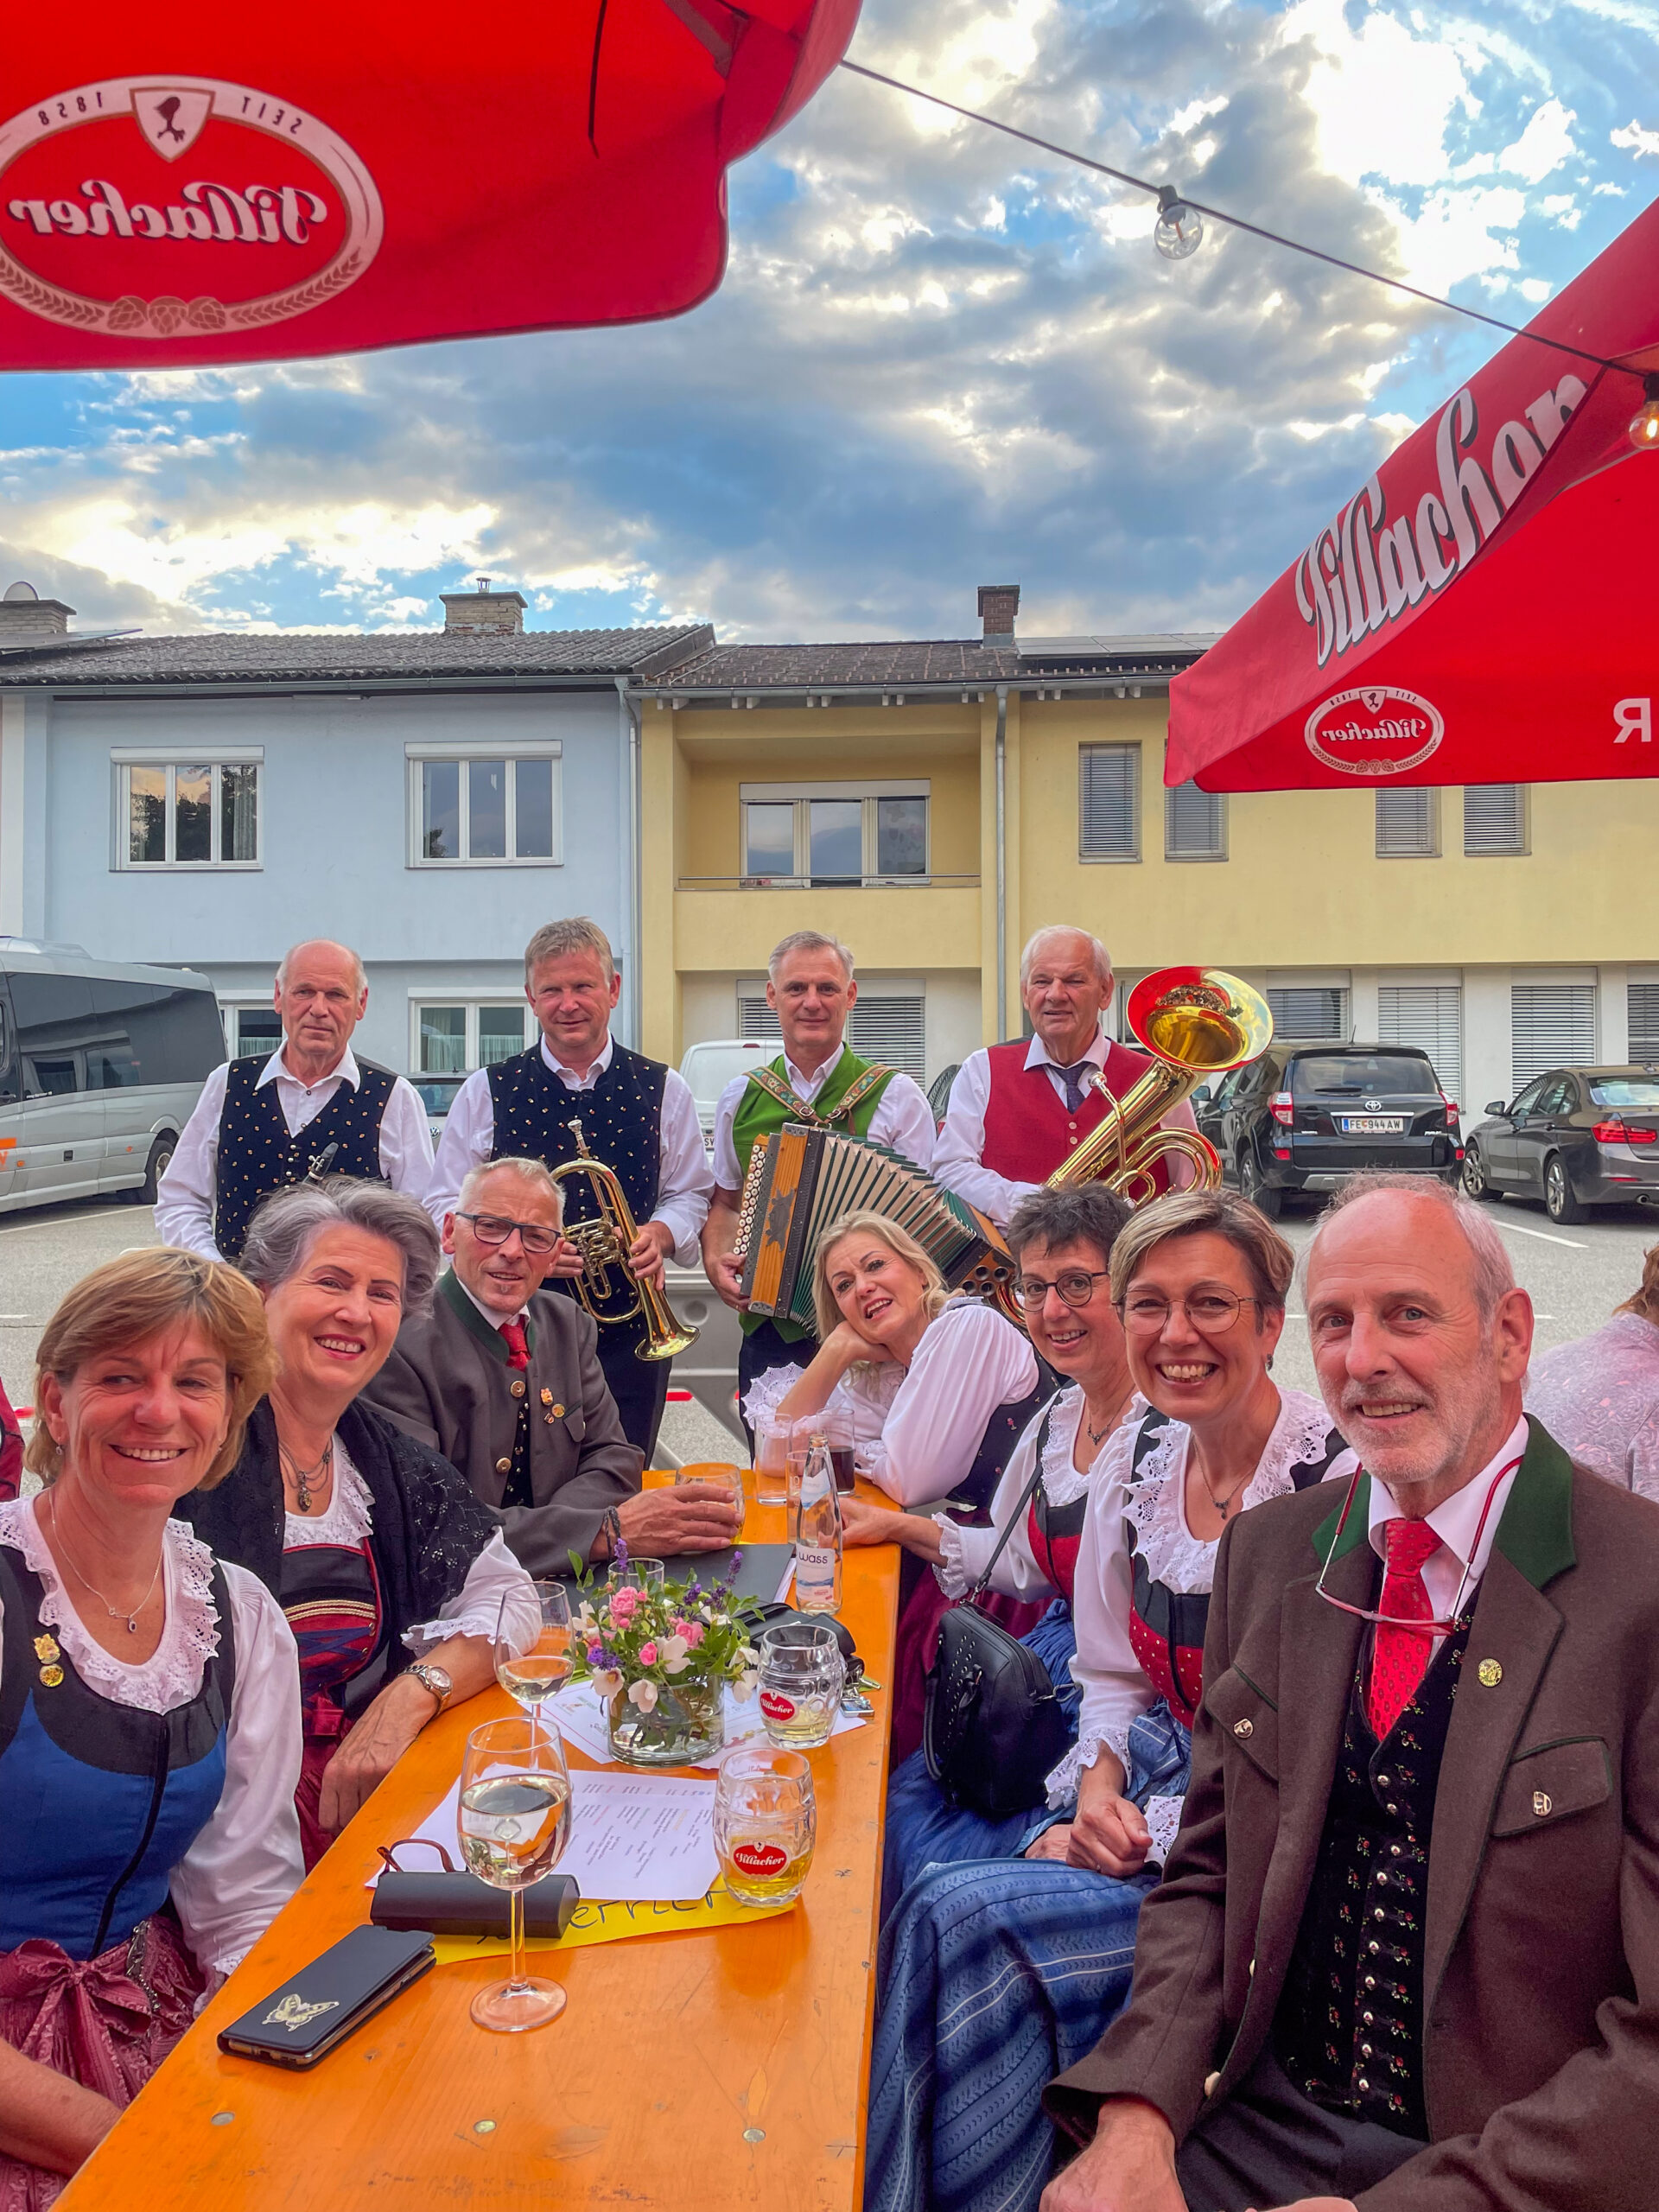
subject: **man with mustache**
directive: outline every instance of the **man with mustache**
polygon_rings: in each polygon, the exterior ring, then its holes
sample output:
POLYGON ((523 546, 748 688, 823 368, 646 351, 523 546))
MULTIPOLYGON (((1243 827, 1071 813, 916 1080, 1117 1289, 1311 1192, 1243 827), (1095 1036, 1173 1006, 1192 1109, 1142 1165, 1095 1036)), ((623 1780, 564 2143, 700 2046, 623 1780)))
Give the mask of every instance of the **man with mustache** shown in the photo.
POLYGON ((1423 1178, 1356 1177, 1324 1216, 1308 1256, 1305 1306, 1323 1397, 1363 1464, 1344 1498, 1324 1485, 1241 1517, 1223 1538, 1210 1613, 1191 1792, 1164 1882, 1142 1909, 1132 2002, 1093 2052, 1049 2088, 1049 2110, 1084 2150, 1044 2193, 1044 2212, 1555 2212, 1568 2204, 1634 2212, 1654 2202, 1651 2146, 1659 2121, 1659 1512, 1579 1469, 1522 1407, 1533 1319, 1496 1230, 1474 1205, 1423 1178))

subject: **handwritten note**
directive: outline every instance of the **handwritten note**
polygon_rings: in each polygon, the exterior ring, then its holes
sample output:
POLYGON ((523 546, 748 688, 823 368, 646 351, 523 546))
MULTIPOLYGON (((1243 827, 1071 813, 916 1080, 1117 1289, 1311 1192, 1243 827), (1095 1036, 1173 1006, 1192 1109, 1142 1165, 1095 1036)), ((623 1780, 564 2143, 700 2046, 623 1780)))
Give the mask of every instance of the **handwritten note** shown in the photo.
MULTIPOLYGON (((575 1878, 584 1898, 635 1904, 702 1899, 715 1887, 719 1870, 711 1835, 715 1783, 678 1777, 623 1774, 594 1774, 572 1770, 571 1834, 556 1871, 575 1878)), ((442 1843, 456 1859, 458 1783, 415 1832, 412 1840, 442 1843)))

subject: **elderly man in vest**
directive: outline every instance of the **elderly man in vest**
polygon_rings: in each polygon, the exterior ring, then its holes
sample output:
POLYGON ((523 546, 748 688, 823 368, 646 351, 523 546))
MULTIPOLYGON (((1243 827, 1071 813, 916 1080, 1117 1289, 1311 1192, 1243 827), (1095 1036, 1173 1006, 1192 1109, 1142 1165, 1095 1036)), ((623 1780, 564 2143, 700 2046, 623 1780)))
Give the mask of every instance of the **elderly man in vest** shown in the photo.
MULTIPOLYGON (((1113 998, 1114 979, 1109 956, 1101 940, 1080 930, 1058 925, 1037 931, 1021 957, 1020 988, 1035 1035, 973 1052, 957 1073, 934 1151, 933 1171, 938 1180, 1004 1229, 1019 1203, 1042 1185, 1103 1120, 1111 1099, 1122 1097, 1147 1069, 1146 1057, 1107 1038, 1101 1025, 1113 998), (1105 1096, 1093 1081, 1097 1072, 1105 1080, 1105 1096)), ((1154 1170, 1159 1190, 1185 1187, 1192 1176, 1187 1161, 1179 1158, 1154 1170)), ((1163 1117, 1163 1126, 1197 1128, 1191 1108, 1184 1101, 1163 1117)))
POLYGON ((1420 1177, 1356 1177, 1321 1221, 1306 1262, 1306 1323, 1325 1405, 1362 1463, 1349 1486, 1321 1485, 1239 1516, 1219 1547, 1184 1821, 1160 1882, 1142 1905, 1131 2002, 1096 2048, 1049 2088, 1050 2111, 1085 2150, 1043 2195, 1044 2212, 1646 2212, 1656 2201, 1653 2145, 1659 2138, 1659 1510, 1585 1472, 1522 1408, 1534 1319, 1496 1228, 1469 1202, 1420 1177))
POLYGON ((158 1188, 155 1224, 162 1243, 232 1262, 239 1259, 251 1217, 264 1198, 315 1172, 384 1180, 400 1192, 424 1200, 434 1160, 426 1109, 408 1080, 354 1058, 349 1041, 367 1007, 367 983, 359 955, 342 944, 320 939, 296 945, 285 955, 276 973, 272 1001, 283 1027, 283 1046, 266 1060, 241 1057, 210 1074, 158 1188))
POLYGON ((443 1249, 452 1257, 428 1314, 405 1319, 391 1355, 364 1395, 440 1451, 466 1476, 480 1500, 503 1514, 507 1545, 532 1575, 569 1574, 572 1554, 594 1563, 608 1558, 619 1534, 632 1550, 659 1556, 714 1549, 734 1541, 736 1521, 728 1495, 707 1484, 641 1491, 641 1453, 626 1437, 600 1363, 595 1322, 573 1300, 541 1288, 561 1249, 562 1196, 543 1161, 505 1157, 469 1170, 455 1209, 442 1222, 443 1249))
POLYGON ((778 1015, 785 1051, 767 1066, 734 1078, 718 1101, 714 1136, 714 1192, 702 1242, 706 1272, 723 1301, 741 1312, 744 1337, 739 1367, 740 1401, 755 1376, 773 1367, 802 1363, 815 1348, 808 1332, 794 1323, 753 1316, 743 1311, 734 1247, 741 1188, 755 1141, 790 1122, 805 1122, 887 1147, 926 1169, 932 1155, 934 1125, 925 1096, 911 1077, 861 1059, 843 1040, 847 1019, 858 997, 852 953, 835 938, 805 930, 784 938, 768 961, 767 1004, 778 1015))
MULTIPOLYGON (((505 1155, 531 1156, 553 1169, 585 1154, 614 1169, 638 1230, 627 1262, 636 1279, 663 1286, 666 1258, 692 1265, 712 1184, 693 1096, 677 1071, 618 1044, 609 1028, 621 984, 608 938, 590 918, 574 918, 551 922, 535 932, 525 950, 525 993, 543 1033, 535 1048, 470 1075, 446 1117, 427 1200, 438 1225, 454 1211, 466 1173, 482 1161, 505 1155)), ((650 1464, 664 1412, 670 1362, 639 1358, 648 1326, 642 1315, 600 1326, 599 1357, 627 1438, 650 1464)), ((600 1205, 587 1178, 564 1181, 566 1220, 594 1219, 600 1205)), ((567 1294, 583 1268, 580 1255, 569 1244, 551 1271, 567 1294)), ((633 1287, 612 1268, 612 1295, 600 1306, 601 1315, 634 1303, 633 1287)))

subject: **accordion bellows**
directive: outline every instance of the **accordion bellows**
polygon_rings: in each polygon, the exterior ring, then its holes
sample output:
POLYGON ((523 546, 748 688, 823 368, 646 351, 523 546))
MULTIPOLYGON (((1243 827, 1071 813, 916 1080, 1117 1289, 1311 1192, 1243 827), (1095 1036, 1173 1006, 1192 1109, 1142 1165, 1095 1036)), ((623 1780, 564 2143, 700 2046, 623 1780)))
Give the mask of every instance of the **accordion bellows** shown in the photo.
POLYGON ((756 1141, 740 1200, 735 1254, 742 1259, 741 1294, 749 1311, 813 1329, 812 1264, 822 1233, 845 1213, 864 1211, 877 1212, 906 1231, 931 1256, 950 1289, 990 1299, 1013 1277, 1013 1260, 1001 1233, 985 1217, 912 1163, 883 1147, 804 1124, 791 1123, 756 1141))

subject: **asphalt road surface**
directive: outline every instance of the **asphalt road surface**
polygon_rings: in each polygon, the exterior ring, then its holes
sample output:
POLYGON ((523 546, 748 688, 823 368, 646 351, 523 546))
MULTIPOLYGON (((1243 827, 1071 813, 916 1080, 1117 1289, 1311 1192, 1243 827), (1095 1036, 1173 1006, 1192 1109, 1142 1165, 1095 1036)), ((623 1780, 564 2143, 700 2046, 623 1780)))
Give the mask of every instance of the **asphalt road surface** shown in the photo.
MULTIPOLYGON (((1659 1239, 1659 1211, 1635 1205, 1599 1210, 1586 1225, 1556 1229, 1537 1206, 1503 1199, 1488 1209, 1509 1247, 1518 1280, 1530 1291, 1537 1313, 1539 1349, 1571 1340, 1598 1326, 1638 1285, 1644 1250, 1659 1239)), ((91 1200, 0 1216, 0 1374, 15 1404, 32 1398, 34 1352, 41 1329, 59 1299, 83 1273, 123 1251, 156 1242, 151 1209, 106 1200, 91 1200)), ((671 1403, 664 1427, 664 1458, 677 1460, 731 1456, 730 1435, 715 1410, 727 1411, 735 1357, 736 1324, 697 1274, 671 1270, 669 1295, 682 1319, 703 1328, 703 1338, 677 1363, 670 1387, 692 1388, 701 1403, 671 1403)), ((1315 1388, 1298 1284, 1274 1371, 1280 1380, 1312 1390, 1315 1388)), ((1311 1237, 1314 1214, 1287 1211, 1280 1225, 1300 1253, 1311 1237)))

